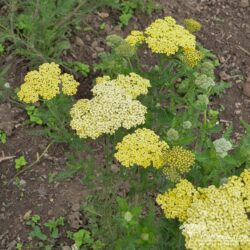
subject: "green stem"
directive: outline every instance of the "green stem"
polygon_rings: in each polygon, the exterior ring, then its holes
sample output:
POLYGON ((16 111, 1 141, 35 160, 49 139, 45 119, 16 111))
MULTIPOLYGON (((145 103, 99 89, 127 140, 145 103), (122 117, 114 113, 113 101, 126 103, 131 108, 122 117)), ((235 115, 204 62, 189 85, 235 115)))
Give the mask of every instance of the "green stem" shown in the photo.
POLYGON ((133 66, 131 62, 130 58, 126 57, 128 58, 126 58, 129 65, 131 71, 133 71, 133 66))

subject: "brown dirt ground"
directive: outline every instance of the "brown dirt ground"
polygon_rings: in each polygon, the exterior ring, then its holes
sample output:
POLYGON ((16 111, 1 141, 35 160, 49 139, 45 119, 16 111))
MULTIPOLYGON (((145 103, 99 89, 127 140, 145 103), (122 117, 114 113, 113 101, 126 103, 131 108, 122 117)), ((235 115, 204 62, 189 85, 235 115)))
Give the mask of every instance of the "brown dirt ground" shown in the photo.
MULTIPOLYGON (((240 8, 240 1, 230 0, 158 0, 163 5, 163 9, 150 17, 138 13, 129 26, 122 30, 117 26, 117 13, 112 13, 107 10, 102 10, 109 13, 109 17, 105 18, 95 14, 87 16, 86 22, 97 32, 77 33, 72 36, 72 53, 65 56, 91 64, 97 61, 98 52, 102 51, 105 47, 104 42, 106 36, 111 33, 128 34, 130 30, 144 27, 157 17, 171 15, 178 20, 191 17, 196 19, 203 24, 203 29, 198 35, 198 39, 209 49, 215 52, 221 61, 221 65, 218 70, 218 76, 232 83, 232 88, 226 91, 222 97, 214 99, 214 105, 223 105, 225 109, 221 116, 223 120, 233 123, 235 130, 235 137, 242 132, 239 121, 240 116, 250 123, 250 98, 242 94, 242 88, 250 72, 250 42, 250 7, 240 8), (99 27, 102 22, 106 23, 105 29, 100 31, 99 27)), ((23 173, 20 178, 24 184, 23 191, 12 183, 5 185, 15 174, 13 159, 0 162, 0 249, 13 249, 11 244, 20 237, 21 241, 28 241, 27 230, 23 223, 23 216, 30 210, 35 214, 40 214, 42 222, 57 216, 66 216, 72 212, 72 206, 79 204, 83 201, 87 191, 80 181, 82 176, 78 175, 72 179, 64 182, 49 184, 48 179, 48 174, 62 171, 65 167, 64 156, 65 147, 61 145, 51 146, 43 159, 29 170, 23 173)), ((17 156, 24 155, 30 164, 36 159, 37 153, 41 154, 48 144, 48 140, 44 138, 31 136, 29 132, 30 128, 23 121, 26 116, 12 104, 10 108, 13 112, 10 121, 14 127, 5 145, 0 144, 0 159, 2 153, 6 156, 17 156)), ((11 68, 7 80, 13 87, 19 85, 28 69, 25 64, 25 59, 8 56, 0 59, 0 65, 11 63, 11 68)), ((91 83, 96 73, 92 73, 87 79, 78 79, 82 82, 79 92, 79 97, 87 96, 91 87, 91 83)), ((66 227, 71 227, 69 222, 66 227)), ((0 123, 2 118, 0 112, 0 123)))

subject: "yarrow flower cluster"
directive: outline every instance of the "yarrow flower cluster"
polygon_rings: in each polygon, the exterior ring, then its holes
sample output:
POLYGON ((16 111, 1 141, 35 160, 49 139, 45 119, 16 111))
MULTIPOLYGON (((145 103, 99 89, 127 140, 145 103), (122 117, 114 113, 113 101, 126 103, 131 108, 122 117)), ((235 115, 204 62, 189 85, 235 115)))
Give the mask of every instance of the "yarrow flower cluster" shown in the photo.
POLYGON ((197 96, 196 105, 199 109, 204 110, 206 109, 208 104, 209 104, 209 99, 207 95, 203 94, 197 96))
POLYGON ((148 92, 148 88, 151 87, 150 82, 150 81, 142 77, 135 73, 130 73, 129 75, 125 75, 119 74, 116 79, 112 80, 107 76, 100 77, 96 79, 96 83, 97 85, 93 88, 93 92, 95 95, 96 88, 99 88, 99 84, 105 85, 108 82, 112 82, 112 84, 118 86, 123 89, 124 89, 125 93, 135 99, 140 95, 146 95, 148 92))
POLYGON ((72 95, 76 94, 78 85, 79 87, 79 82, 76 81, 72 75, 66 73, 62 75, 58 64, 52 63, 45 63, 40 65, 38 70, 31 71, 27 73, 24 79, 24 83, 21 86, 21 88, 17 95, 18 95, 19 99, 27 103, 35 103, 41 98, 45 100, 49 100, 53 98, 61 92, 66 95, 72 95))
POLYGON ((191 183, 186 180, 181 180, 176 186, 175 188, 171 189, 163 194, 159 194, 156 199, 157 204, 161 207, 167 219, 168 218, 175 219, 175 218, 179 219, 180 222, 186 221, 187 217, 187 211, 188 209, 191 205, 193 201, 195 195, 197 195, 197 191, 196 190, 191 183))
POLYGON ((232 149, 232 145, 230 141, 228 141, 224 138, 220 138, 220 139, 215 140, 213 143, 214 146, 217 154, 218 154, 219 157, 224 158, 228 154, 227 152, 232 149))
POLYGON ((246 169, 239 177, 235 176, 229 178, 227 183, 217 188, 214 185, 207 188, 194 188, 192 184, 186 180, 181 180, 174 189, 170 190, 164 194, 157 197, 157 203, 163 208, 166 218, 178 218, 183 224, 181 228, 186 241, 186 248, 194 250, 207 249, 221 250, 228 249, 249 249, 250 245, 250 223, 247 214, 250 210, 250 170, 246 169))
POLYGON ((152 166, 158 169, 164 165, 164 155, 166 151, 169 147, 166 142, 160 140, 159 136, 155 134, 152 130, 144 128, 140 129, 137 129, 135 132, 124 137, 122 141, 116 145, 116 150, 115 157, 120 163, 126 167, 130 167, 136 165, 146 168, 152 166))
POLYGON ((178 131, 173 128, 171 128, 167 131, 166 135, 167 133, 167 136, 168 140, 173 141, 178 140, 179 139, 179 135, 178 131))
POLYGON ((130 44, 133 46, 136 46, 141 44, 145 41, 145 37, 143 32, 142 31, 134 30, 132 31, 131 31, 130 35, 127 36, 125 40, 130 44))
POLYGON ((193 35, 187 30, 182 26, 176 24, 176 21, 172 17, 168 16, 163 19, 158 19, 154 22, 148 27, 146 28, 145 33, 146 36, 145 41, 150 49, 155 53, 166 54, 167 56, 176 54, 180 48, 186 48, 195 49, 196 44, 196 40, 194 35, 193 35))
POLYGON ((196 43, 196 39, 194 35, 193 35, 186 29, 183 26, 176 24, 176 22, 172 17, 168 16, 163 19, 158 19, 146 28, 144 32, 138 31, 132 31, 130 35, 127 36, 126 40, 133 46, 139 45, 145 41, 148 46, 154 53, 165 54, 168 56, 176 54, 180 49, 186 49, 186 53, 189 53, 189 57, 187 56, 188 60, 189 58, 192 64, 193 64, 195 60, 197 61, 199 57, 199 53, 195 51, 196 43), (192 55, 190 54, 192 50, 192 55))
POLYGON ((192 127, 192 123, 189 121, 184 121, 182 125, 183 128, 186 129, 190 129, 192 127))
POLYGON ((203 90, 207 91, 210 88, 216 85, 215 84, 215 83, 213 79, 204 74, 200 74, 202 75, 198 75, 195 80, 195 85, 203 90))
POLYGON ((181 61, 187 65, 188 65, 193 68, 194 67, 200 62, 203 57, 203 54, 199 51, 195 49, 191 48, 184 48, 183 51, 183 55, 181 57, 181 61))
POLYGON ((197 21, 191 18, 187 19, 184 19, 184 26, 190 33, 194 33, 198 31, 202 28, 202 25, 197 21))
POLYGON ((103 134, 114 134, 116 130, 122 127, 128 129, 144 123, 145 121, 145 115, 148 109, 139 102, 139 101, 131 99, 122 88, 116 86, 111 83, 103 85, 96 85, 93 91, 95 96, 90 100, 84 99, 80 100, 75 104, 71 110, 70 114, 72 118, 70 125, 76 132, 80 138, 85 138, 89 137, 93 139, 97 138, 103 134))
POLYGON ((183 148, 179 146, 176 146, 171 149, 167 150, 166 154, 164 156, 166 166, 164 167, 163 172, 166 176, 169 179, 174 182, 176 182, 180 180, 182 175, 190 171, 191 168, 194 163, 195 159, 195 155, 190 151, 183 148))

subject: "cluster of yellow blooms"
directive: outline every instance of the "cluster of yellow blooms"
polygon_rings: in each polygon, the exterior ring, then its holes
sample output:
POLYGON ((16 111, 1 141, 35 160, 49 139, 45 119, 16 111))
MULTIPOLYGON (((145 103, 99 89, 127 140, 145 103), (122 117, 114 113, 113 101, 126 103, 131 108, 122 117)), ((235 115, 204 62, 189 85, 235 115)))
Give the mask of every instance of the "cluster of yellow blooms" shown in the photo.
POLYGON ((187 180, 183 179, 176 186, 176 188, 174 188, 168 191, 163 194, 159 194, 156 199, 157 204, 160 205, 163 210, 166 217, 167 218, 172 218, 172 219, 176 218, 180 220, 182 222, 186 221, 187 217, 187 210, 191 205, 193 201, 194 196, 197 195, 197 192, 193 185, 189 182, 187 180))
POLYGON ((75 81, 73 76, 66 73, 61 75, 61 71, 58 64, 52 63, 45 63, 40 65, 38 70, 31 71, 27 73, 24 79, 24 83, 21 86, 21 88, 17 95, 18 95, 19 99, 27 103, 33 103, 38 102, 39 98, 43 98, 45 100, 49 100, 53 98, 62 91, 66 95, 73 95, 77 92, 77 88, 80 82, 75 81))
POLYGON ((158 19, 145 29, 145 32, 136 31, 132 31, 130 35, 126 39, 130 44, 134 46, 141 43, 145 41, 149 48, 155 53, 166 54, 167 56, 176 54, 180 49, 188 48, 194 50, 196 46, 196 39, 194 35, 193 35, 186 29, 182 26, 175 23, 177 22, 171 17, 169 16, 162 19, 158 19))
POLYGON ((130 167, 136 165, 146 168, 152 166, 156 168, 161 168, 164 164, 164 155, 166 151, 169 147, 166 142, 160 140, 159 136, 155 134, 152 130, 144 128, 140 129, 137 129, 135 132, 124 137, 122 141, 116 145, 116 150, 115 157, 120 163, 126 167, 130 167))
POLYGON ((157 202, 162 208, 167 218, 178 218, 183 224, 181 228, 186 240, 186 245, 187 249, 198 250, 204 250, 209 249, 213 250, 236 249, 250 249, 250 223, 247 214, 250 210, 250 170, 246 170, 238 177, 234 176, 228 179, 227 183, 218 188, 211 186, 207 188, 199 188, 195 189, 191 183, 186 180, 182 180, 175 188, 162 195, 158 195, 157 202))
MULTIPOLYGON (((111 80, 109 76, 98 77, 96 80, 97 87, 99 83, 100 84, 107 84, 107 82, 111 82, 115 85, 120 87, 120 88, 124 89, 127 95, 131 96, 132 99, 136 99, 139 95, 146 95, 148 92, 148 88, 151 87, 150 82, 148 79, 143 78, 137 74, 135 73, 131 73, 128 75, 119 74, 116 79, 112 80, 111 80)), ((93 94, 95 90, 96 89, 93 89, 93 94)))
POLYGON ((189 19, 184 19, 184 25, 185 27, 190 33, 194 33, 198 31, 202 28, 202 25, 197 21, 191 18, 189 19))
POLYGON ((105 84, 96 85, 93 90, 94 96, 91 100, 85 99, 80 100, 75 104, 71 110, 70 114, 72 118, 70 125, 76 132, 80 138, 85 138, 89 137, 95 139, 103 134, 114 134, 116 130, 122 127, 128 129, 144 123, 145 121, 145 115, 148 109, 138 101, 133 99, 129 96, 126 93, 123 89, 115 85, 111 82, 108 82, 105 84))
POLYGON ((186 64, 193 68, 194 67, 202 60, 203 56, 203 54, 199 51, 195 49, 191 48, 184 48, 183 50, 183 54, 181 56, 181 61, 186 64))
POLYGON ((176 146, 171 149, 167 150, 166 154, 164 156, 164 161, 167 166, 163 168, 163 173, 165 174, 167 178, 174 182, 178 182, 182 177, 182 175, 190 171, 192 165, 194 164, 195 160, 195 155, 190 151, 183 148, 179 146, 176 146))
POLYGON ((125 40, 130 44, 130 45, 135 46, 142 44, 145 40, 145 37, 143 32, 142 31, 134 30, 132 31, 131 31, 130 35, 127 36, 125 40))
POLYGON ((194 35, 193 35, 187 30, 182 26, 176 24, 176 21, 171 17, 166 17, 163 19, 158 19, 154 22, 148 27, 146 28, 145 33, 147 36, 145 40, 149 48, 155 53, 165 54, 169 56, 169 55, 173 55, 178 52, 179 48, 190 48, 195 49, 196 44, 196 40, 194 35))

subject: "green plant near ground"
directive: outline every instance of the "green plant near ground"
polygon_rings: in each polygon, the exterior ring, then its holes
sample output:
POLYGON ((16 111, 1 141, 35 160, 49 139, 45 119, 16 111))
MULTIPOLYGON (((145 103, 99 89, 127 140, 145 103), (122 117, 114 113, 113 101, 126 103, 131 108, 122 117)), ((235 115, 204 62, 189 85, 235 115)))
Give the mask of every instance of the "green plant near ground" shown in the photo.
POLYGON ((39 116, 38 112, 39 114, 38 108, 33 105, 27 105, 26 108, 25 108, 29 117, 30 122, 35 124, 42 125, 43 123, 43 122, 39 116))
POLYGON ((74 69, 75 72, 79 73, 85 77, 87 77, 90 71, 90 68, 88 64, 82 63, 78 61, 73 61, 75 62, 69 63, 70 67, 74 69))
POLYGON ((7 142, 7 137, 6 133, 2 130, 0 130, 0 141, 3 145, 4 144, 7 142))
POLYGON ((26 164, 27 166, 27 162, 24 156, 20 156, 19 158, 15 159, 15 169, 18 171, 22 169, 26 164))
MULTIPOLYGON (((27 244, 23 243, 23 247, 26 249, 27 248, 37 248, 46 250, 50 250, 54 249, 56 242, 55 240, 62 236, 62 234, 60 230, 64 225, 64 217, 60 217, 51 219, 44 223, 44 227, 48 229, 50 231, 46 234, 45 230, 42 230, 41 219, 39 215, 35 214, 28 218, 26 224, 27 226, 31 227, 32 231, 28 234, 32 237, 33 241, 32 242, 27 244)), ((62 243, 60 246, 62 247, 62 243)))
POLYGON ((88 230, 82 229, 81 229, 76 232, 68 232, 68 237, 74 241, 74 245, 78 248, 76 249, 88 249, 99 250, 104 249, 104 244, 99 240, 94 240, 91 235, 91 234, 88 230))
POLYGON ((59 236, 59 231, 58 227, 60 226, 64 226, 64 217, 57 217, 59 218, 52 219, 45 223, 44 225, 49 229, 51 237, 54 238, 58 238, 59 236))
POLYGON ((121 0, 119 6, 119 10, 121 11, 121 15, 119 17, 119 22, 121 27, 126 26, 127 26, 130 20, 133 16, 136 10, 142 11, 142 12, 147 14, 148 15, 149 15, 155 10, 159 8, 158 4, 157 6, 154 0, 142 0, 144 1, 138 0, 121 0))
POLYGON ((67 143, 75 147, 80 147, 84 146, 81 140, 74 135, 70 130, 69 125, 70 121, 70 117, 69 112, 71 108, 74 101, 72 98, 64 95, 60 95, 51 100, 45 101, 38 107, 33 106, 35 105, 29 105, 26 109, 31 121, 35 123, 41 125, 41 124, 45 126, 42 128, 36 128, 32 133, 39 135, 45 135, 50 137, 54 143, 67 143))
POLYGON ((118 225, 120 225, 120 231, 121 235, 119 237, 116 241, 116 249, 152 249, 156 242, 157 234, 156 227, 153 226, 155 222, 153 221, 155 220, 153 212, 151 211, 145 216, 141 216, 142 208, 138 206, 134 207, 129 205, 126 200, 118 197, 117 200, 119 208, 118 218, 118 225))
POLYGON ((65 232, 64 227, 66 226, 64 217, 61 216, 56 218, 53 218, 44 223, 41 223, 41 217, 36 214, 33 215, 29 215, 25 218, 27 226, 31 228, 29 235, 33 240, 29 243, 18 243, 25 249, 38 249, 50 250, 54 249, 58 247, 62 248, 65 243, 61 241, 59 245, 58 244, 57 239, 65 237, 73 241, 72 248, 77 246, 77 249, 89 249, 98 250, 103 249, 104 245, 100 240, 95 240, 92 236, 90 231, 83 229, 81 229, 75 232, 69 231, 65 232))
MULTIPOLYGON (((116 4, 114 0, 89 1, 85 0, 75 0, 63 1, 65 0, 53 1, 48 0, 40 1, 35 1, 29 0, 24 2, 19 0, 6 0, 5 2, 7 9, 6 14, 0 17, 0 29, 1 33, 0 44, 7 40, 11 43, 7 50, 16 54, 21 55, 29 59, 31 65, 35 66, 42 63, 52 61, 63 64, 61 57, 63 51, 70 49, 69 37, 71 36, 72 27, 81 27, 81 22, 86 14, 96 11, 99 8, 105 6, 115 6, 116 4)), ((64 64, 67 68, 67 63, 64 64)))

